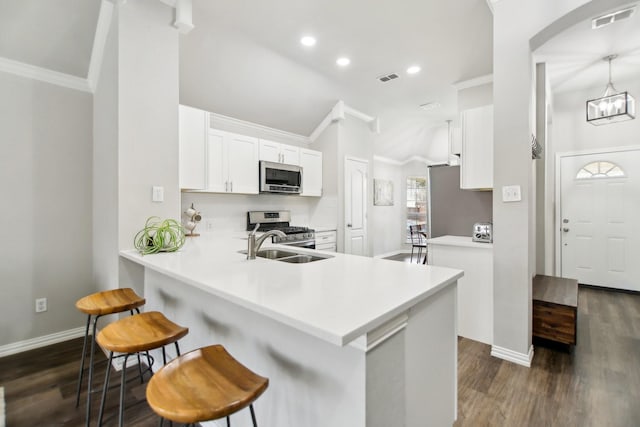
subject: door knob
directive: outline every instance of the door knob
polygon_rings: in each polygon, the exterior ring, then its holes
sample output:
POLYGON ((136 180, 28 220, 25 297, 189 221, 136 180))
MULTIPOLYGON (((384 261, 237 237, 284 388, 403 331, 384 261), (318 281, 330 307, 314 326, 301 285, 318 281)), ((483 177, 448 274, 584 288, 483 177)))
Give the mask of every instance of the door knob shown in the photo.
POLYGON ((564 224, 569 223, 569 219, 565 219, 567 218, 563 219, 563 223, 566 223, 564 224))
POLYGON ((352 224, 347 224, 347 227, 350 228, 352 227, 352 224))
POLYGON ((563 232, 568 232, 569 230, 569 228, 565 228, 567 227, 563 228, 563 232))

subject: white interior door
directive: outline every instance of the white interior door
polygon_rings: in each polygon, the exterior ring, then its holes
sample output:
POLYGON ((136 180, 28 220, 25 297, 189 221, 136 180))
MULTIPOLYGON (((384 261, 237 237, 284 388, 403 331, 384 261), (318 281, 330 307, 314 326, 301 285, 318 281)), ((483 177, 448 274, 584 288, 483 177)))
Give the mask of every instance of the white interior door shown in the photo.
POLYGON ((637 223, 640 216, 640 150, 634 150, 561 157, 560 172, 561 187, 560 234, 562 276, 576 279, 583 284, 634 290, 640 290, 640 228, 637 223))
POLYGON ((349 254, 360 255, 368 255, 367 230, 367 195, 368 161, 350 158, 345 158, 345 233, 344 252, 349 254))

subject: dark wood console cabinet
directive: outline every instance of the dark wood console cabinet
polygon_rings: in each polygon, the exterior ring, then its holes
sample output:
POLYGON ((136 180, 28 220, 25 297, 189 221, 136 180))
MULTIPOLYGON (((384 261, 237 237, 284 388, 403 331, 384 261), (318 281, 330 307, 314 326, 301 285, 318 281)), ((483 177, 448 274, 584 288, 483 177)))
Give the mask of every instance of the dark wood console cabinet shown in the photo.
POLYGON ((532 288, 533 310, 533 336, 570 345, 576 345, 577 327, 578 281, 574 279, 538 275, 533 279, 532 288))

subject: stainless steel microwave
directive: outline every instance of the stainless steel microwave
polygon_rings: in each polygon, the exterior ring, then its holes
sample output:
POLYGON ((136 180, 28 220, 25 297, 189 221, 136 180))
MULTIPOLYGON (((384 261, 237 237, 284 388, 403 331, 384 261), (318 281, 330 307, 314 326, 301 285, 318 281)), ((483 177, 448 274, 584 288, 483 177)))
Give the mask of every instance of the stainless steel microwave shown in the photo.
POLYGON ((302 167, 298 166, 265 161, 259 161, 260 193, 273 193, 300 194, 302 190, 302 167))

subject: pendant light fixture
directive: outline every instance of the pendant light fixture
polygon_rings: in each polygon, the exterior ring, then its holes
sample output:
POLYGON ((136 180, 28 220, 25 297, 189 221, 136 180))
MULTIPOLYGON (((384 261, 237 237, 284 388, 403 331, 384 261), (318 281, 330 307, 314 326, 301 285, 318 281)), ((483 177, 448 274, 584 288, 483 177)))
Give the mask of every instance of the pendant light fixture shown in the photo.
POLYGON ((618 56, 614 54, 603 58, 603 60, 608 61, 609 65, 609 80, 602 98, 588 100, 586 104, 587 112, 587 122, 596 125, 608 124, 633 119, 635 118, 635 99, 627 92, 618 92, 613 85, 611 75, 611 61, 618 56))

